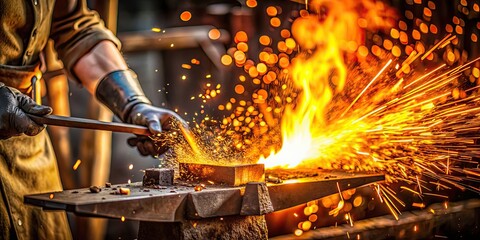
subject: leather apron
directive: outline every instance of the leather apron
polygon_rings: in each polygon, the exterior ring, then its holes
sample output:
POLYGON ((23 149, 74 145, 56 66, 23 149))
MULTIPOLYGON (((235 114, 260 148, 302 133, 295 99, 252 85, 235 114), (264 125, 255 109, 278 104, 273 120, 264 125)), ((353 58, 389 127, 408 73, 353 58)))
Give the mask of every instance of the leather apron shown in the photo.
MULTIPOLYGON (((23 195, 49 192, 62 190, 62 186, 55 156, 50 140, 45 130, 36 136, 23 135, 0 141, 0 239, 71 239, 71 235, 65 212, 61 211, 45 211, 40 208, 23 204, 23 195)), ((26 94, 32 94, 32 78, 41 79, 41 73, 38 66, 12 66, 0 65, 0 81, 6 85, 17 89, 26 94)))

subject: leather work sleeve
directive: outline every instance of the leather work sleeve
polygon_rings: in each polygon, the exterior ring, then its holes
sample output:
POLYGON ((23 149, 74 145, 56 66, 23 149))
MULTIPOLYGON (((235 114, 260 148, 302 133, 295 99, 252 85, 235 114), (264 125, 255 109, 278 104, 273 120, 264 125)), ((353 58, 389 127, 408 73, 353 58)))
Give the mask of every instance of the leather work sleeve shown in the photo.
POLYGON ((121 43, 110 30, 106 28, 98 13, 87 8, 86 0, 57 0, 54 11, 51 32, 51 37, 55 42, 55 47, 58 52, 60 59, 64 62, 65 68, 69 74, 70 78, 79 82, 73 71, 73 67, 79 59, 90 51, 95 45, 101 41, 107 40, 112 41, 120 50, 121 43))

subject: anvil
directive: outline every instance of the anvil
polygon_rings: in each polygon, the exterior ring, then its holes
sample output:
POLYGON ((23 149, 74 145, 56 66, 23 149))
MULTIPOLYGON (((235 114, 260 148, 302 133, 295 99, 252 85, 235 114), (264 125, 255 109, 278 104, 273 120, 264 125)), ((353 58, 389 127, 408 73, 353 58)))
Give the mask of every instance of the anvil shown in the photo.
MULTIPOLYGON (((208 233, 192 233, 191 231, 201 231, 203 221, 211 228, 213 223, 218 222, 225 228, 221 236, 228 238, 235 237, 232 229, 237 225, 245 229, 245 222, 250 225, 254 222, 264 222, 263 214, 288 208, 333 194, 341 191, 384 180, 384 175, 378 174, 350 173, 335 171, 318 170, 318 176, 287 180, 281 183, 251 182, 243 186, 207 185, 200 191, 190 182, 175 180, 174 185, 161 187, 151 188, 144 187, 141 182, 115 185, 109 188, 103 187, 100 193, 91 193, 88 188, 24 196, 25 203, 38 206, 50 210, 64 210, 82 215, 111 218, 122 218, 140 221, 139 239, 168 239, 172 237, 178 237, 182 239, 213 237, 218 237, 219 231, 208 230, 208 233), (112 194, 116 188, 130 188, 130 195, 118 195, 112 194), (252 220, 251 216, 261 216, 252 220), (184 231, 190 231, 187 235, 184 231)), ((264 223, 257 232, 249 230, 251 236, 242 234, 242 238, 248 238, 253 237, 257 239, 266 238, 266 227, 264 223)))

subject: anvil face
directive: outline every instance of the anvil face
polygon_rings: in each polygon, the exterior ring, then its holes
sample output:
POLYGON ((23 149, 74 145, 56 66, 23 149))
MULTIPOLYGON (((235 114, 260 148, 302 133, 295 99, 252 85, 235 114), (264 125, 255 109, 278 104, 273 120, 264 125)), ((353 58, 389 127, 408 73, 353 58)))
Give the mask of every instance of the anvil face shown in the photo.
POLYGON ((154 188, 143 187, 142 182, 116 185, 111 188, 104 188, 98 193, 91 193, 88 188, 25 196, 25 203, 42 207, 45 209, 64 210, 79 214, 99 217, 116 218, 126 217, 126 219, 157 222, 173 222, 182 220, 237 215, 258 215, 288 208, 333 194, 338 193, 338 186, 342 190, 359 187, 367 184, 385 180, 384 175, 378 174, 346 173, 318 170, 318 176, 288 180, 282 183, 276 183, 254 182, 242 187, 233 187, 222 185, 206 185, 206 189, 196 192, 194 183, 176 180, 173 186, 154 188), (130 195, 115 195, 110 193, 117 191, 112 188, 121 188, 130 188, 130 195))

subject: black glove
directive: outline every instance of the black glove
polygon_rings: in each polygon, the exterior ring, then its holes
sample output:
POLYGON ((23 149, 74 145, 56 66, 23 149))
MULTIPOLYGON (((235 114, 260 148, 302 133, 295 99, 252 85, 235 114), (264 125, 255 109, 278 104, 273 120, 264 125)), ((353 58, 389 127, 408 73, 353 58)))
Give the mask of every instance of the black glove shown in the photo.
MULTIPOLYGON (((108 107, 124 122, 140 125, 147 126, 152 133, 152 135, 156 135, 162 132, 162 130, 169 130, 171 127, 171 120, 177 121, 181 124, 186 125, 183 119, 173 111, 152 106, 151 103, 145 95, 138 81, 135 73, 130 70, 119 70, 111 73, 104 77, 99 83, 96 90, 96 98, 108 107)), ((145 156, 149 155, 156 156, 165 152, 169 148, 164 144, 158 142, 156 146, 151 138, 146 136, 138 136, 128 140, 128 144, 132 146, 136 146, 140 153, 145 156)))
MULTIPOLYGON (((149 130, 155 135, 159 134, 163 131, 169 131, 172 127, 173 121, 177 121, 185 126, 184 120, 173 111, 161 108, 158 108, 149 104, 139 103, 133 107, 128 117, 127 122, 139 125, 148 126, 149 130)), ((169 149, 166 143, 158 142, 155 145, 150 137, 144 136, 136 136, 138 137, 128 139, 128 144, 131 146, 136 146, 140 153, 145 156, 150 155, 154 156, 163 153, 169 149)))
POLYGON ((26 114, 27 113, 40 116, 50 114, 53 110, 49 107, 36 104, 31 98, 12 88, 7 87, 2 83, 0 83, 0 139, 7 139, 13 136, 21 135, 22 133, 31 136, 39 134, 45 127, 36 123, 29 118, 26 114))

